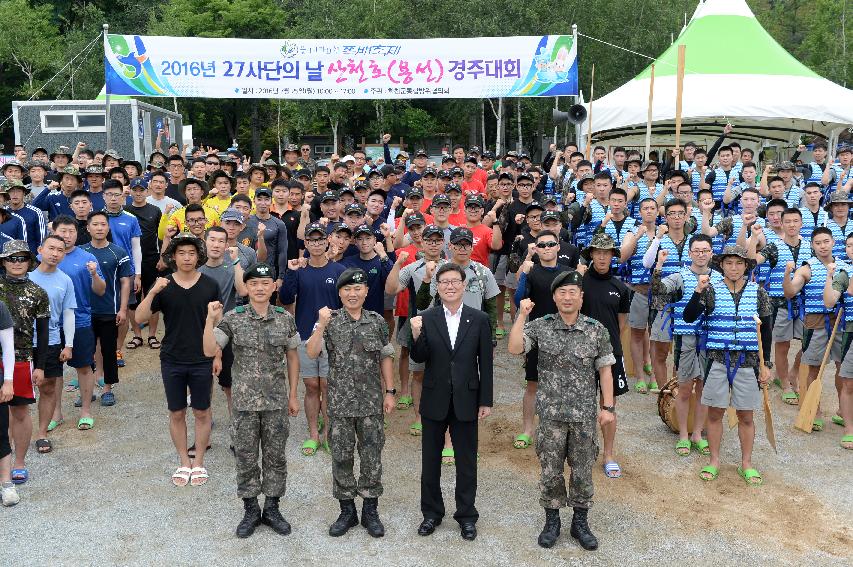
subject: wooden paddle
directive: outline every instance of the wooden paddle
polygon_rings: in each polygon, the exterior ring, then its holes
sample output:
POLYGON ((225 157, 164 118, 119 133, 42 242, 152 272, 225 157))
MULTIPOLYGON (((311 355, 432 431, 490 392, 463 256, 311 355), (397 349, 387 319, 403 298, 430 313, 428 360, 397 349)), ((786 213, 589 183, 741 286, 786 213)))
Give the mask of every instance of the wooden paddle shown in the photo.
POLYGON ((815 379, 808 387, 807 391, 804 396, 801 390, 800 410, 794 424, 795 428, 807 433, 811 433, 814 420, 819 406, 822 393, 822 376, 829 357, 836 333, 837 329, 842 317, 842 313, 840 311, 837 316, 823 356, 819 370, 815 379))
MULTIPOLYGON (((779 454, 776 445, 775 435, 772 418, 772 414, 769 397, 768 384, 763 384, 761 388, 763 392, 763 399, 765 418, 765 425, 767 438, 775 452, 779 454)), ((757 315, 755 318, 757 327, 758 347, 760 365, 759 370, 761 371, 764 367, 763 345, 761 337, 761 323, 760 319, 757 315)))

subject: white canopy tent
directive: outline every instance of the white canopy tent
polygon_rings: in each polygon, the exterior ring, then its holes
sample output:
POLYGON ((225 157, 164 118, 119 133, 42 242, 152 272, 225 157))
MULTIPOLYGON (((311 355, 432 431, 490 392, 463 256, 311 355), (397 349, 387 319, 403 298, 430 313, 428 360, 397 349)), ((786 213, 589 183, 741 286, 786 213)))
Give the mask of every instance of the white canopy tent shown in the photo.
MULTIPOLYGON (((681 137, 681 145, 690 140, 709 147, 716 139, 728 120, 735 128, 730 137, 755 150, 767 145, 796 146, 800 134, 821 136, 834 143, 843 129, 853 125, 853 91, 822 78, 785 51, 760 25, 744 0, 701 0, 694 15, 675 41, 655 62, 652 139, 655 145, 674 143, 676 96, 676 70, 678 45, 686 45, 681 137)), ((650 77, 650 66, 628 83, 592 103, 592 142, 637 146, 645 145, 650 77)), ((587 142, 587 121, 581 124, 582 142, 587 142)))

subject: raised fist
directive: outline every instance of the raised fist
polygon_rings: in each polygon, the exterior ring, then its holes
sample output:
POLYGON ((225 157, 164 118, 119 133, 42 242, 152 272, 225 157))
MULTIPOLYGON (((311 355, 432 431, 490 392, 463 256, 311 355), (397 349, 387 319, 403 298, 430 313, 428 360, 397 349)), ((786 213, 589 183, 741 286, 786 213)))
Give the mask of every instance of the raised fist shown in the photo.
POLYGON ((324 305, 318 312, 318 323, 323 329, 327 326, 331 318, 332 312, 330 308, 324 305))
POLYGON ((207 317, 212 320, 217 321, 221 318, 223 306, 221 302, 217 301, 213 301, 208 303, 207 310, 207 317))
POLYGON ((535 303, 529 298, 524 298, 526 299, 522 299, 519 305, 519 309, 522 315, 525 316, 529 315, 534 307, 535 307, 535 303))
POLYGON ((397 256, 396 263, 401 265, 407 261, 409 257, 409 253, 406 251, 400 251, 397 256))
POLYGON ((97 267, 98 267, 97 263, 93 261, 88 261, 86 264, 87 269, 91 275, 95 275, 97 271, 97 267))
POLYGON ((657 226, 656 236, 661 239, 664 235, 668 234, 668 226, 664 224, 657 226))
POLYGON ((786 275, 791 273, 795 268, 795 262, 793 261, 788 261, 785 266, 785 273, 786 275))
POLYGON ((299 259, 292 259, 288 261, 287 265, 289 269, 294 271, 299 269, 300 268, 300 264, 299 259))
POLYGON ((239 252, 237 247, 235 246, 233 247, 229 247, 227 250, 232 261, 237 261, 239 256, 239 252))
POLYGON ((695 290, 696 292, 701 293, 709 287, 710 279, 710 275, 700 275, 697 279, 697 284, 695 290))
POLYGON ((436 269, 436 261, 427 261, 425 264, 424 280, 430 280, 436 269))
POLYGON ((412 332, 413 337, 416 338, 420 335, 422 328, 422 316, 415 316, 410 319, 410 324, 412 332))
POLYGON ((391 139, 391 135, 388 133, 384 133, 386 134, 383 134, 381 139, 383 144, 387 144, 389 143, 391 139))
POLYGON ((158 277, 155 282, 154 286, 152 290, 154 293, 158 293, 168 286, 169 282, 169 279, 162 277, 158 277))

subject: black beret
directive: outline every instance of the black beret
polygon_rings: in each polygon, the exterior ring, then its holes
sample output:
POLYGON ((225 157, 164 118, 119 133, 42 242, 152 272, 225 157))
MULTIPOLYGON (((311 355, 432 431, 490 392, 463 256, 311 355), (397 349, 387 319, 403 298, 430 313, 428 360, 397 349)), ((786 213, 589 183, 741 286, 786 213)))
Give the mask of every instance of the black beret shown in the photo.
POLYGON ((558 288, 563 286, 574 285, 582 287, 583 276, 578 272, 573 270, 562 272, 555 277, 550 287, 552 293, 558 288))
POLYGON ((343 287, 348 285, 361 284, 367 285, 367 275, 364 270, 357 268, 348 268, 338 277, 336 286, 339 291, 343 287))
POLYGON ((250 279, 263 278, 273 278, 273 270, 271 266, 266 263, 259 262, 252 265, 244 272, 243 279, 244 283, 249 281, 250 279))

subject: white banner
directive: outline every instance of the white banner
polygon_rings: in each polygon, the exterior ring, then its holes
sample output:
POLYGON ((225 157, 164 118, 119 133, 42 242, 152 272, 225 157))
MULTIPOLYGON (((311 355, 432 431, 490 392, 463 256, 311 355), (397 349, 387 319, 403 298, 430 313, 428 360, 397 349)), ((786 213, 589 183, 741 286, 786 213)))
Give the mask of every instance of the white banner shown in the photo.
POLYGON ((266 40, 118 35, 109 35, 105 47, 106 90, 109 94, 147 96, 228 98, 353 99, 472 98, 543 96, 578 95, 576 46, 571 35, 562 36, 386 40, 358 39, 272 39, 266 40))

